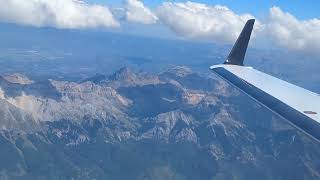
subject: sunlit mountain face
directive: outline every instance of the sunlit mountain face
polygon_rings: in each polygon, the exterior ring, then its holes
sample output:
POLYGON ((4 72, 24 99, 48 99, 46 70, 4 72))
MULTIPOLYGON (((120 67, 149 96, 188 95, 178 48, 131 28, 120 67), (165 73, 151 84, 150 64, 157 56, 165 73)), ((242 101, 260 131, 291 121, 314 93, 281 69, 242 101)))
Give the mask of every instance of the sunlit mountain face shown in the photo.
MULTIPOLYGON (((1 24, 0 40, 0 161, 0 179, 62 179, 175 179, 222 179, 319 179, 320 160, 320 145, 289 125, 285 121, 208 71, 209 65, 222 63, 231 46, 181 40, 170 40, 124 35, 119 33, 57 30, 49 28, 34 28, 17 26, 10 24, 1 24)), ((275 50, 250 49, 248 53, 248 64, 266 72, 320 93, 319 76, 303 73, 306 69, 311 72, 317 72, 317 59, 306 60, 308 56, 275 50)))

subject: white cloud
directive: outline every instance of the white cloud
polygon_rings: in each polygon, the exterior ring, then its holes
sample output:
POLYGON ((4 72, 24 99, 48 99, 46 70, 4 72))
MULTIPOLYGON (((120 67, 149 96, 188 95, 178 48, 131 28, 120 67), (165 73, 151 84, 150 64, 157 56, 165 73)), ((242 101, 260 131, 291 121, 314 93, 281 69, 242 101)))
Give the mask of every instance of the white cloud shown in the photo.
MULTIPOLYGON (((255 17, 249 14, 237 14, 227 7, 218 5, 213 6, 187 1, 189 2, 182 3, 166 2, 156 8, 155 12, 158 17, 160 22, 167 26, 177 34, 182 37, 194 39, 201 39, 231 43, 235 41, 247 20, 255 17)), ((254 39, 253 43, 257 42, 261 45, 271 42, 273 46, 279 46, 291 50, 297 50, 305 52, 318 52, 320 48, 320 19, 299 20, 294 16, 289 13, 284 12, 278 7, 270 8, 269 16, 263 21, 256 20, 254 33, 253 35, 254 39)))
POLYGON ((301 50, 311 52, 315 52, 319 51, 320 47, 320 19, 313 19, 301 21, 294 16, 288 13, 284 12, 278 7, 272 7, 270 11, 269 17, 266 23, 264 34, 269 35, 275 43, 283 47, 294 50, 301 50))
POLYGON ((232 42, 236 39, 243 27, 243 26, 247 20, 254 17, 249 14, 238 15, 226 7, 218 5, 214 6, 209 6, 204 4, 191 2, 179 3, 166 2, 156 9, 156 13, 158 17, 161 22, 169 27, 175 32, 180 35, 187 38, 208 39, 225 42, 232 42))
POLYGON ((0 0, 0 21, 40 27, 47 26, 59 28, 71 28, 69 29, 81 28, 114 27, 120 26, 119 24, 114 18, 108 7, 97 5, 89 5, 82 1, 76 0, 0 0))
POLYGON ((157 17, 151 10, 144 6, 145 5, 141 2, 143 1, 135 0, 126 0, 125 6, 126 12, 126 20, 130 22, 133 22, 145 24, 151 24, 156 23, 158 19, 157 17))
MULTIPOLYGON (((173 2, 164 2, 153 10, 145 6, 141 0, 126 0, 124 6, 114 9, 112 13, 108 7, 99 5, 91 5, 79 0, 0 0, 0 21, 5 22, 9 22, 40 27, 47 26, 62 28, 85 28, 108 27, 116 27, 120 25, 116 19, 123 20, 135 23, 150 24, 154 24, 158 22, 172 30, 179 36, 186 38, 233 43, 238 36, 246 21, 254 17, 249 14, 237 14, 227 7, 218 5, 210 6, 205 4, 190 2, 181 3, 173 2)), ((258 44, 263 44, 271 40, 272 44, 292 50, 299 50, 305 52, 317 52, 320 47, 320 19, 300 20, 293 15, 282 11, 279 7, 274 7, 270 9, 269 17, 261 21, 257 20, 253 37, 258 44)))

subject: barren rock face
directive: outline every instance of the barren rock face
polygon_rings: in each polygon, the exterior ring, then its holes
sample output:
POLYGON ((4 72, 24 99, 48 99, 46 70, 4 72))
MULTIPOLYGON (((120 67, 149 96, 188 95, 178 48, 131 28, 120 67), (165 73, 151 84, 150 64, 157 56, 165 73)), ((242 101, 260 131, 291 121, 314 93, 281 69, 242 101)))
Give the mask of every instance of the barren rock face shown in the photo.
POLYGON ((139 73, 135 73, 131 70, 127 68, 123 68, 121 69, 103 81, 101 81, 102 85, 103 83, 109 86, 116 88, 123 87, 141 86, 146 85, 157 84, 161 83, 161 81, 158 76, 146 73, 141 72, 139 73))
POLYGON ((29 78, 24 75, 17 73, 9 75, 2 77, 6 80, 12 83, 20 84, 24 85, 29 84, 31 84, 35 81, 30 80, 29 78))
POLYGON ((185 77, 193 73, 191 69, 187 67, 181 66, 176 66, 178 67, 174 67, 168 70, 166 73, 170 73, 175 75, 179 77, 185 77))
POLYGON ((130 100, 123 97, 116 92, 117 91, 110 87, 99 86, 89 82, 80 84, 65 82, 52 81, 53 85, 62 96, 61 99, 55 100, 57 99, 46 98, 23 94, 21 96, 13 97, 6 97, 2 90, 2 99, 24 112, 30 115, 36 122, 55 121, 63 119, 68 119, 77 122, 81 122, 83 118, 102 119, 107 119, 111 117, 119 117, 124 118, 126 115, 121 111, 130 105, 130 100))
POLYGON ((183 97, 186 103, 189 104, 194 105, 198 104, 204 99, 206 95, 201 93, 193 92, 186 92, 183 97))

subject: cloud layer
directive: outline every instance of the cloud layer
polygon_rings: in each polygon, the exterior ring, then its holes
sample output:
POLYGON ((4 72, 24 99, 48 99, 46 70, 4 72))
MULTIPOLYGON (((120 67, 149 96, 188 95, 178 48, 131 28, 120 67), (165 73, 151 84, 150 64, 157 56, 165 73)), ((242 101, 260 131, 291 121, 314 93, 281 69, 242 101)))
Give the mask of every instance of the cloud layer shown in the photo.
POLYGON ((178 34, 188 38, 212 39, 214 40, 226 42, 231 42, 235 40, 239 34, 243 27, 243 26, 248 19, 255 18, 251 15, 247 14, 242 15, 238 15, 226 7, 218 5, 214 6, 208 6, 204 4, 190 2, 182 3, 176 3, 166 2, 156 9, 156 12, 161 22, 169 27, 178 34))
MULTIPOLYGON (((255 18, 250 14, 237 14, 227 7, 219 5, 211 6, 205 4, 192 2, 188 1, 183 3, 175 2, 165 2, 152 9, 145 6, 141 0, 126 0, 122 7, 110 9, 106 6, 88 4, 82 1, 76 0, 30 0, 26 1, 16 0, 0 0, 0 21, 35 26, 40 27, 47 26, 59 28, 70 28, 74 29, 85 28, 96 28, 100 27, 107 28, 120 26, 119 21, 125 21, 133 23, 146 24, 160 24, 172 30, 178 36, 185 38, 201 40, 231 43, 235 41, 243 26, 248 19, 255 18)), ((320 48, 320 19, 300 20, 293 15, 283 11, 278 7, 272 7, 264 20, 258 20, 255 26, 253 42, 260 44, 273 43, 271 45, 299 51, 317 53, 320 48)))
POLYGON ((320 19, 314 19, 302 21, 299 21, 297 18, 290 14, 282 11, 279 7, 274 7, 270 9, 269 18, 266 24, 264 35, 265 34, 269 35, 272 39, 272 40, 281 46, 285 47, 289 49, 307 51, 311 52, 315 52, 319 51, 320 47, 320 19))
MULTIPOLYGON (((234 42, 247 20, 255 17, 249 14, 237 14, 225 6, 215 5, 217 6, 209 6, 205 4, 190 2, 181 3, 165 2, 155 10, 156 14, 160 21, 171 29, 178 35, 186 38, 199 39, 203 39, 221 42, 234 42)), ((318 53, 320 48, 320 19, 300 20, 291 14, 283 11, 278 7, 271 7, 266 19, 262 21, 257 20, 254 31, 254 42, 262 43, 270 43, 274 46, 278 46, 292 50, 296 50, 311 53, 318 53)))
POLYGON ((146 8, 142 2, 138 0, 126 0, 125 4, 126 16, 126 20, 130 22, 135 22, 145 24, 151 24, 156 23, 158 19, 157 17, 150 9, 146 8))
POLYGON ((25 1, 17 0, 0 0, 0 20, 4 22, 16 23, 20 24, 29 25, 40 27, 47 26, 59 28, 71 28, 69 29, 81 28, 114 27, 119 26, 119 23, 114 18, 108 7, 97 5, 91 5, 87 4, 82 1, 74 0, 29 0, 25 1))

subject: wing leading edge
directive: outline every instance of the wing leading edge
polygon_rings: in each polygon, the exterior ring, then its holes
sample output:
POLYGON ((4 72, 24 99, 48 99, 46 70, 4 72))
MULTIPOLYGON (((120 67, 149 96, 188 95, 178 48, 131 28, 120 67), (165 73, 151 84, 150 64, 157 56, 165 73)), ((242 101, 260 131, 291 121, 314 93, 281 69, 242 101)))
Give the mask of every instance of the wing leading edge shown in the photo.
POLYGON ((232 50, 228 58, 224 64, 211 66, 210 69, 228 82, 242 91, 261 104, 282 117, 292 125, 316 140, 320 142, 320 95, 312 92, 279 79, 249 67, 243 65, 243 62, 253 27, 254 20, 249 20, 246 24, 242 32, 232 50))

